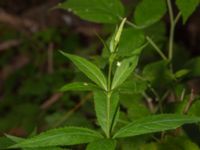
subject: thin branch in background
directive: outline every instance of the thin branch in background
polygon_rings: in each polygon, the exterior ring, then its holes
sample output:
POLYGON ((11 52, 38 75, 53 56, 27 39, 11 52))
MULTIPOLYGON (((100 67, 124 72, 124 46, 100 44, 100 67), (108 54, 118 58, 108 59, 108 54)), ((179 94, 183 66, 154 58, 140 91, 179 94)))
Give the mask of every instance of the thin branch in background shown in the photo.
POLYGON ((38 24, 34 21, 27 18, 24 18, 16 16, 12 14, 10 14, 1 9, 0 10, 0 22, 8 24, 13 27, 19 30, 24 31, 24 29, 28 29, 32 32, 33 32, 37 31, 38 27, 38 24))
POLYGON ((152 98, 148 96, 144 91, 142 94, 146 101, 149 109, 151 113, 154 113, 155 112, 155 108, 152 102, 153 102, 152 98))
POLYGON ((49 108, 60 99, 63 95, 63 93, 56 93, 54 94, 41 105, 40 108, 43 110, 47 110, 49 108))
POLYGON ((0 43, 0 52, 3 51, 4 51, 10 48, 18 46, 21 42, 19 41, 21 40, 15 39, 6 41, 0 43))
MULTIPOLYGON (((173 57, 174 42, 174 38, 175 28, 177 23, 181 16, 181 15, 180 11, 175 18, 174 15, 174 13, 172 9, 172 5, 171 0, 167 0, 167 4, 169 12, 170 22, 170 31, 169 40, 169 44, 168 57, 169 61, 172 61, 173 57)), ((173 73, 172 63, 171 65, 171 70, 173 73)))
POLYGON ((184 109, 183 113, 186 114, 187 114, 195 99, 194 90, 195 89, 191 89, 191 93, 187 104, 185 108, 184 109))
POLYGON ((83 105, 84 105, 86 101, 90 99, 92 97, 92 93, 88 93, 84 98, 83 96, 83 99, 71 109, 65 114, 64 115, 64 116, 53 125, 51 126, 53 127, 57 127, 63 124, 69 117, 83 105))
POLYGON ((165 55, 161 50, 154 42, 148 35, 146 38, 147 40, 152 46, 156 51, 164 60, 168 60, 166 56, 165 55))
POLYGON ((0 78, 1 80, 5 80, 6 78, 17 70, 21 69, 22 68, 27 64, 29 63, 30 59, 27 55, 18 55, 16 56, 15 56, 11 63, 7 65, 5 65, 2 69, 1 71, 0 69, 0 78))
POLYGON ((181 101, 183 101, 185 96, 186 90, 185 88, 184 88, 181 93, 180 100, 181 101))
POLYGON ((47 68, 48 73, 51 74, 54 72, 54 68, 53 65, 54 67, 53 56, 53 50, 54 46, 53 43, 50 43, 48 47, 47 54, 48 55, 47 68))

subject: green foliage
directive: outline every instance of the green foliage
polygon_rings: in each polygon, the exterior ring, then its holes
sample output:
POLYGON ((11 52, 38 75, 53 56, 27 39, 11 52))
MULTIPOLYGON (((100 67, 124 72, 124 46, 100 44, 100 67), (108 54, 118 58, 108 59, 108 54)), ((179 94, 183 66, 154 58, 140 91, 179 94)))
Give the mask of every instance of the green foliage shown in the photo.
POLYGON ((118 52, 116 52, 120 55, 118 56, 127 56, 140 54, 141 50, 143 50, 142 45, 144 43, 145 39, 143 31, 139 30, 136 30, 132 28, 125 28, 122 33, 120 42, 119 43, 118 52))
POLYGON ((105 139, 96 141, 93 142, 88 145, 86 150, 115 150, 116 146, 116 142, 117 141, 108 139, 105 139))
POLYGON ((65 9, 72 12, 77 15, 81 18, 86 20, 95 22, 100 23, 116 23, 120 21, 121 20, 119 19, 124 17, 124 9, 120 1, 121 0, 69 0, 59 5, 58 7, 65 9))
POLYGON ((95 91, 94 94, 95 112, 96 110, 97 119, 100 125, 103 130, 107 135, 107 137, 110 133, 113 127, 114 123, 117 119, 114 117, 117 117, 118 110, 119 94, 115 92, 116 93, 109 92, 111 93, 107 93, 102 91, 95 91))
MULTIPOLYGON (((67 94, 61 104, 56 104, 55 108, 62 108, 46 117, 46 121, 52 126, 66 125, 62 128, 52 129, 30 137, 25 139, 7 135, 7 138, 0 139, 0 145, 2 142, 3 148, 21 148, 25 150, 37 149, 42 150, 48 149, 57 150, 64 149, 75 145, 80 149, 78 145, 85 144, 87 150, 114 150, 118 148, 124 150, 134 149, 143 150, 150 149, 155 150, 174 149, 192 149, 196 150, 198 146, 192 142, 184 128, 177 133, 177 138, 171 138, 166 131, 178 128, 185 124, 191 124, 198 126, 196 123, 200 122, 199 105, 199 96, 192 90, 187 89, 187 83, 184 79, 200 76, 199 66, 200 62, 199 57, 190 60, 183 64, 174 66, 174 30, 181 13, 185 22, 199 4, 199 0, 175 0, 180 11, 176 16, 170 0, 143 0, 139 1, 135 8, 135 11, 125 16, 124 7, 120 0, 68 0, 62 3, 58 7, 72 12, 82 19, 96 23, 113 24, 109 27, 113 30, 113 25, 117 26, 113 34, 109 32, 104 35, 111 35, 106 42, 98 35, 104 47, 104 51, 102 57, 98 56, 94 56, 92 62, 82 57, 61 51, 61 54, 68 58, 82 73, 74 75, 70 71, 64 74, 62 69, 55 73, 50 73, 43 78, 38 74, 30 80, 26 80, 22 83, 22 87, 18 89, 18 85, 12 85, 24 99, 29 99, 31 96, 40 95, 42 100, 50 92, 47 88, 52 86, 57 90, 60 85, 73 79, 74 83, 68 83, 60 88, 59 92, 76 91, 90 91, 89 96, 84 93, 67 94), (169 39, 166 39, 166 31, 162 21, 162 18, 168 10, 170 23, 169 39), (154 139, 162 140, 163 144, 174 143, 167 148, 154 139), (84 104, 86 105, 79 112, 72 116, 71 115, 84 104), (91 92, 93 95, 93 103, 85 103, 87 99, 92 99, 91 92), (158 59, 154 52, 157 52, 163 60, 158 59), (74 107, 65 114, 65 108, 74 107), (162 132, 161 137, 157 134, 153 135, 158 132, 162 132), (71 124, 79 125, 71 128, 71 124), (77 127, 79 126, 88 126, 89 128, 77 127), (128 20, 128 18, 133 18, 133 22, 128 20), (71 96, 74 101, 68 101, 71 96), (76 100, 81 100, 77 105, 76 100), (96 120, 92 122, 90 119, 94 120, 94 115, 96 120), (58 117, 62 120, 57 122, 58 117), (145 56, 141 55, 143 50, 145 56), (85 117, 82 111, 86 112, 85 117), (62 77, 67 77, 65 81, 62 77), (91 108, 94 103, 94 109, 91 108)), ((24 117, 26 121, 14 124, 20 126, 31 124, 28 131, 34 128, 33 120, 35 115, 42 116, 47 111, 43 104, 40 108, 44 110, 38 115, 39 110, 38 105, 32 105, 25 103, 19 107, 16 102, 15 108, 11 114, 4 114, 5 120, 0 125, 0 129, 9 126, 13 122, 7 122, 7 118, 12 116, 13 120, 18 120, 24 117)), ((53 40, 60 44, 61 38, 56 34, 56 30, 50 29, 36 34, 33 38, 33 40, 41 39, 44 44, 39 45, 42 47, 53 40)), ((47 62, 43 61, 44 56, 42 54, 35 63, 41 62, 45 65, 47 62)), ((54 59, 59 62, 56 67, 63 63, 62 57, 58 56, 54 59)), ((13 91, 7 82, 8 90, 5 92, 7 96, 13 91)), ((36 68, 29 67, 29 73, 34 75, 36 68)), ((47 102, 45 106, 55 100, 53 95, 47 102)), ((69 46, 73 48, 80 46, 76 42, 69 46)), ((89 52, 84 49, 81 53, 87 54, 89 52)), ((88 48, 98 48, 95 44, 88 48)), ((18 74, 23 78, 27 74, 18 74)), ((6 56, 1 63, 10 57, 6 56)), ((7 108, 7 104, 5 104, 2 108, 7 108)), ((72 40, 77 39, 76 35, 72 40)), ((49 113, 53 110, 49 108, 49 113)), ((41 101, 36 102, 40 105, 41 101)), ((18 78, 12 78, 13 81, 18 78)))
POLYGON ((91 91, 95 89, 97 89, 99 88, 95 85, 91 83, 88 83, 84 82, 86 83, 82 82, 76 82, 74 83, 70 83, 66 85, 65 85, 59 90, 62 92, 71 91, 69 90, 82 91, 91 91))
POLYGON ((200 118, 198 117, 183 116, 179 115, 171 114, 164 114, 160 115, 156 115, 147 117, 144 117, 141 119, 134 121, 131 123, 125 126, 117 132, 114 136, 114 138, 118 138, 125 137, 133 136, 150 133, 162 131, 173 129, 175 129, 180 126, 187 123, 192 123, 199 122, 200 120, 200 118))
POLYGON ((188 19, 189 17, 195 10, 200 3, 200 1, 198 0, 176 0, 176 3, 183 17, 183 22, 185 23, 188 19))
POLYGON ((68 57, 77 67, 78 69, 84 73, 84 74, 98 85, 104 89, 106 90, 107 88, 107 82, 105 77, 99 68, 90 62, 85 59, 78 56, 73 55, 62 52, 61 52, 64 56, 68 57))
POLYGON ((112 89, 114 89, 119 86, 128 78, 135 68, 138 62, 138 56, 136 55, 137 56, 133 56, 129 58, 125 59, 121 62, 117 62, 117 68, 115 74, 113 78, 112 85, 112 89))
POLYGON ((142 0, 137 6, 134 15, 134 19, 136 24, 140 26, 145 27, 149 26, 160 20, 166 12, 166 4, 165 0, 142 0))
POLYGON ((197 77, 200 76, 200 71, 199 67, 200 63, 200 57, 196 57, 192 59, 187 62, 186 63, 184 67, 190 71, 189 74, 189 75, 193 77, 197 77))
POLYGON ((79 144, 88 143, 101 138, 103 137, 98 133, 92 130, 84 128, 74 127, 65 127, 63 128, 55 129, 48 131, 29 139, 23 141, 16 144, 17 145, 12 146, 12 148, 20 148, 18 147, 31 148, 43 147, 58 146, 70 145, 79 144))

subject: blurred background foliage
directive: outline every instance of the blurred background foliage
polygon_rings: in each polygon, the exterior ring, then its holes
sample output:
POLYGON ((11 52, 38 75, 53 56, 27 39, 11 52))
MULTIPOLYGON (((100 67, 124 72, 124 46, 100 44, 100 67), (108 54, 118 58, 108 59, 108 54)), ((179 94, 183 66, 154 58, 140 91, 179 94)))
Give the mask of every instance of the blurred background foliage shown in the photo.
MULTIPOLYGON (((84 21, 73 15, 72 13, 53 8, 63 0, 1 0, 0 3, 0 135, 7 133, 23 137, 54 127, 65 125, 74 125, 95 128, 96 124, 91 93, 70 92, 66 93, 59 93, 58 90, 62 85, 72 81, 86 81, 87 79, 64 58, 58 51, 59 50, 80 55, 89 59, 99 66, 103 68, 106 63, 104 57, 100 57, 103 47, 95 33, 99 34, 103 39, 107 40, 111 32, 115 29, 115 25, 102 25, 84 21)), ((181 113, 185 110, 190 114, 200 116, 200 102, 199 100, 200 88, 200 14, 200 9, 198 8, 183 26, 180 20, 177 26, 175 34, 175 46, 173 64, 179 81, 174 82, 174 77, 168 70, 164 61, 159 61, 159 56, 149 44, 143 51, 137 71, 143 77, 134 77, 134 85, 127 84, 128 87, 132 87, 133 91, 128 95, 125 93, 121 95, 121 104, 123 111, 121 112, 122 124, 124 120, 131 120, 152 114, 161 109, 160 111, 181 113), (193 104, 187 109, 188 100, 195 96, 193 104), (174 100, 181 97, 184 91, 184 98, 178 102, 174 100), (146 95, 142 95, 143 91, 147 91, 151 98, 146 95), (160 97, 161 101, 156 100, 156 97, 160 97), (166 95, 166 89, 170 89, 166 95), (157 92, 152 92, 154 88, 157 92)), ((194 136, 195 132, 200 133, 198 128, 194 127, 186 126, 187 135, 182 133, 180 137, 174 137, 174 133, 166 137, 163 143, 157 143, 156 140, 152 140, 152 135, 141 136, 123 140, 121 141, 123 150, 128 150, 133 147, 140 150, 172 149, 177 150, 196 150, 200 144, 200 136, 194 136), (144 141, 149 141, 146 145, 144 141)), ((161 48, 165 48, 168 39, 169 31, 169 20, 167 14, 161 21, 145 30, 147 34, 152 36, 154 40, 161 48)), ((127 13, 131 13, 138 1, 136 0, 123 0, 127 13)), ((137 48, 144 43, 136 38, 137 40, 133 48, 137 48)), ((132 31, 127 31, 127 37, 131 37, 134 42, 134 36, 130 36, 132 31)), ((125 56, 130 51, 122 51, 121 54, 125 56)), ((106 51, 101 55, 106 57, 106 51)), ((129 42, 127 46, 130 47, 132 43, 129 42)), ((3 136, 0 141, 4 140, 3 136)), ((135 34, 141 34, 133 32, 135 34)))

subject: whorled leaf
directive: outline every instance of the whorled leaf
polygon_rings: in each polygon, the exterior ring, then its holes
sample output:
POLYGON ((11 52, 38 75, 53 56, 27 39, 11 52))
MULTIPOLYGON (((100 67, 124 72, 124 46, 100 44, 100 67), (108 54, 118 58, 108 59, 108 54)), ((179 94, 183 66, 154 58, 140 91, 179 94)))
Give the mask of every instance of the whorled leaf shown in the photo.
POLYGON ((200 117, 190 116, 185 115, 169 114, 160 114, 162 115, 157 115, 146 117, 136 120, 129 124, 121 128, 114 136, 114 138, 130 137, 133 136, 145 134, 150 133, 159 132, 167 130, 176 129, 176 128, 182 126, 180 125, 191 123, 195 123, 200 122, 200 117))
POLYGON ((122 62, 118 62, 117 64, 117 68, 115 73, 114 76, 112 83, 112 89, 113 89, 121 85, 130 75, 133 71, 137 65, 138 64, 139 56, 137 55, 135 55, 131 57, 123 60, 122 62))
POLYGON ((98 122, 102 129, 106 134, 110 133, 113 128, 113 127, 116 123, 115 122, 117 121, 116 117, 118 117, 118 112, 119 94, 116 92, 109 93, 102 91, 95 91, 94 93, 94 97, 95 109, 98 122))
POLYGON ((82 72, 89 78, 98 85, 105 90, 107 90, 107 81, 104 75, 98 67, 92 63, 85 59, 81 57, 74 55, 69 54, 61 51, 61 53, 72 61, 78 69, 82 72))
POLYGON ((97 86, 91 83, 83 82, 73 82, 75 83, 70 83, 65 85, 62 87, 61 87, 59 91, 64 92, 73 90, 80 91, 91 91, 95 89, 99 89, 97 86))
POLYGON ((11 148, 33 148, 42 147, 61 146, 73 145, 87 143, 103 138, 102 137, 99 133, 94 131, 90 129, 77 127, 65 127, 63 128, 53 129, 46 132, 44 132, 38 135, 28 139, 26 139, 12 146, 11 148))

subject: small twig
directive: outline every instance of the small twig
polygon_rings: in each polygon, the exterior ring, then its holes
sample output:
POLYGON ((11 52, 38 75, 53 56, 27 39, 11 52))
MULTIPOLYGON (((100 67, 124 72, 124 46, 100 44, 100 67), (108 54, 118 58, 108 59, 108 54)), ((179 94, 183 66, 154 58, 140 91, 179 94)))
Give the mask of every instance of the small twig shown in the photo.
POLYGON ((45 110, 49 108, 63 96, 63 94, 61 93, 56 93, 54 94, 42 104, 40 108, 43 110, 45 110))
POLYGON ((184 101, 183 100, 185 96, 186 89, 184 88, 181 93, 180 100, 180 101, 184 101))
MULTIPOLYGON (((125 23, 132 27, 136 29, 143 29, 147 26, 139 26, 135 24, 134 23, 129 21, 130 20, 126 20, 125 23)), ((123 20, 124 18, 120 16, 119 15, 120 20, 123 20)))
POLYGON ((60 120, 53 125, 53 127, 57 127, 63 123, 76 111, 89 99, 92 97, 92 93, 88 93, 84 98, 83 96, 83 99, 71 109, 65 114, 64 115, 60 120))
POLYGON ((191 89, 191 93, 187 104, 185 108, 184 109, 183 113, 186 114, 187 114, 189 110, 192 105, 192 104, 194 101, 195 97, 194 93, 194 89, 191 89))
POLYGON ((142 94, 144 98, 145 98, 149 109, 151 113, 155 113, 154 112, 155 109, 153 104, 152 101, 153 101, 151 97, 149 97, 145 92, 143 93, 142 94))
POLYGON ((12 14, 10 14, 1 9, 0 10, 0 22, 2 22, 10 25, 18 29, 23 30, 24 30, 24 28, 28 29, 32 32, 35 32, 38 28, 38 24, 34 21, 27 18, 24 18, 16 16, 12 14))
POLYGON ((4 51, 10 48, 18 46, 20 44, 20 40, 14 39, 15 40, 11 40, 5 41, 1 43, 0 44, 0 52, 3 51, 4 51))
POLYGON ((25 66, 25 65, 29 63, 30 59, 28 56, 24 55, 19 55, 15 57, 14 58, 10 64, 6 65, 1 69, 3 70, 0 70, 0 79, 4 80, 11 74, 15 71, 20 69, 25 66))
POLYGON ((47 67, 48 65, 47 69, 49 74, 52 74, 54 72, 53 63, 54 63, 53 60, 53 43, 50 43, 48 47, 47 56, 48 54, 48 60, 47 64, 48 62, 47 67))
POLYGON ((161 50, 149 36, 146 37, 147 40, 152 46, 161 57, 165 60, 167 60, 167 58, 161 50))
POLYGON ((180 11, 175 18, 174 20, 174 24, 177 24, 182 14, 181 13, 180 11))

